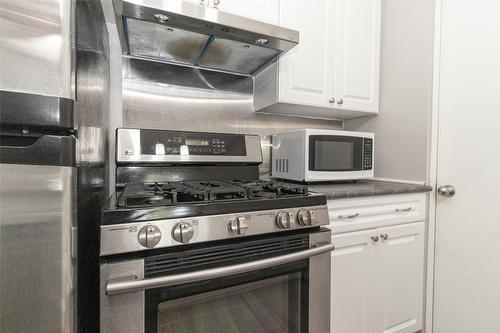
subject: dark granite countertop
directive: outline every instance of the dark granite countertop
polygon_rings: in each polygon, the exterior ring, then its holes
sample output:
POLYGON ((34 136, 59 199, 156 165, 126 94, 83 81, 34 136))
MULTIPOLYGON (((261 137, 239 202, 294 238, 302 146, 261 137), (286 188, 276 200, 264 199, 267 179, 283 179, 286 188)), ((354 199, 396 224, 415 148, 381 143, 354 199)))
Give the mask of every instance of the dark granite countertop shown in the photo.
POLYGON ((341 199, 345 198, 369 196, 388 195, 411 193, 428 192, 432 190, 432 187, 428 185, 401 183, 395 182, 368 180, 362 180, 354 182, 324 183, 312 184, 307 185, 310 191, 321 193, 326 195, 327 199, 341 199))

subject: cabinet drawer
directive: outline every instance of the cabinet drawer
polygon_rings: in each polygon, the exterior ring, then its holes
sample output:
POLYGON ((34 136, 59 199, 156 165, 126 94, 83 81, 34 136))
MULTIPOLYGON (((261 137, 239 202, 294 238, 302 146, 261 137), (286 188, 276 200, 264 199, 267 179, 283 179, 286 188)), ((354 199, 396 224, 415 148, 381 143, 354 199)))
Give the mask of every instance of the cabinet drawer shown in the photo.
POLYGON ((422 221, 426 219, 426 193, 417 193, 417 194, 356 198, 352 199, 332 200, 328 200, 328 206, 330 222, 330 226, 334 234, 383 226, 422 221))

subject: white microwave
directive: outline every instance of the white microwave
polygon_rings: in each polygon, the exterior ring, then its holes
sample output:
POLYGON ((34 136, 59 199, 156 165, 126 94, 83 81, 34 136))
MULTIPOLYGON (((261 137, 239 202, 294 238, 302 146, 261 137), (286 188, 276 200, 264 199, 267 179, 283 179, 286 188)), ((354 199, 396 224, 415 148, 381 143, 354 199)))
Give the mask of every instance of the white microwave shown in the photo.
POLYGON ((351 180, 369 178, 374 177, 374 133, 333 130, 309 129, 302 129, 284 133, 273 135, 272 150, 272 177, 305 182, 351 180))

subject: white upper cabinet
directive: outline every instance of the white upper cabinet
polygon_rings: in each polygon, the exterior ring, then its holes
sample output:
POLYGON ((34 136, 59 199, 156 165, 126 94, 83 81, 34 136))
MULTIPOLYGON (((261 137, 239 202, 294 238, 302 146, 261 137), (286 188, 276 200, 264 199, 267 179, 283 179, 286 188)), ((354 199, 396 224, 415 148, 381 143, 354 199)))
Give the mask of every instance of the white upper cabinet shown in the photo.
POLYGON ((300 34, 300 43, 280 59, 279 70, 280 102, 376 113, 378 109, 379 79, 380 27, 381 5, 379 0, 313 0, 281 0, 279 24, 298 30, 300 34))
POLYGON ((381 0, 281 0, 279 7, 279 24, 299 31, 299 44, 279 59, 277 74, 275 68, 258 74, 254 80, 254 104, 256 112, 275 113, 317 118, 334 119, 348 119, 378 114, 381 12, 381 0))
POLYGON ((218 5, 219 10, 256 20, 276 25, 279 24, 279 14, 280 0, 221 0, 219 6, 218 5))
POLYGON ((326 107, 332 107, 334 79, 333 73, 334 69, 334 40, 335 34, 334 13, 335 3, 330 0, 317 0, 313 1, 303 0, 281 0, 279 24, 299 31, 299 44, 282 57, 279 64, 279 93, 281 102, 326 107))
POLYGON ((379 81, 380 28, 381 14, 381 0, 336 0, 336 29, 335 68, 334 72, 335 80, 334 89, 335 103, 337 108, 378 113, 379 81))

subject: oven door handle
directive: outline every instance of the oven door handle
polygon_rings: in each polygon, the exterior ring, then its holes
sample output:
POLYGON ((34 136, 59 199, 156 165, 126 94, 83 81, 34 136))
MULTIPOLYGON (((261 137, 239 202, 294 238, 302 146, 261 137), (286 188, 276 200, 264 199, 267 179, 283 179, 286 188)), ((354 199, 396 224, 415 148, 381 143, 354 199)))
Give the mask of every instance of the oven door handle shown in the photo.
POLYGON ((280 265, 299 260, 305 259, 332 251, 336 248, 332 243, 321 243, 316 246, 309 249, 289 254, 259 260, 245 263, 227 266, 209 269, 180 274, 163 276, 159 277, 142 279, 116 279, 107 281, 105 290, 107 295, 112 295, 124 293, 128 293, 150 289, 171 286, 188 283, 223 277, 230 275, 239 274, 280 265))

